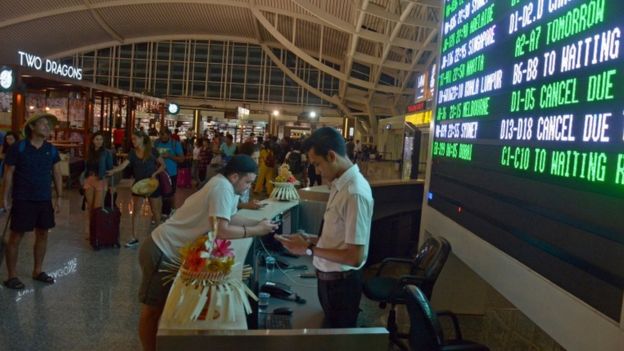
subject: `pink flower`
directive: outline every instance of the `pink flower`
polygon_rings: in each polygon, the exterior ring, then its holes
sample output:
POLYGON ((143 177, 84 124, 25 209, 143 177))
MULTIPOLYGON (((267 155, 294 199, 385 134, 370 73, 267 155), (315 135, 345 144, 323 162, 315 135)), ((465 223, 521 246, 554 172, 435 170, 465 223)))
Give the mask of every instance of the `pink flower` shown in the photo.
POLYGON ((230 247, 231 243, 229 240, 216 239, 215 242, 213 249, 212 254, 215 257, 232 257, 235 255, 230 247))

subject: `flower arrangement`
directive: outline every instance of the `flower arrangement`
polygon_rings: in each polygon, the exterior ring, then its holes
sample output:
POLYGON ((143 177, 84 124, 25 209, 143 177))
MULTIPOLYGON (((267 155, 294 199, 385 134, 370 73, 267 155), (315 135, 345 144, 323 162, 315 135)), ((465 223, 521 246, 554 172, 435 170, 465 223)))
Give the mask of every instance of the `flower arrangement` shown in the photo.
POLYGON ((283 164, 279 169, 278 175, 273 183, 275 186, 270 196, 271 198, 282 201, 297 200, 300 198, 295 188, 299 183, 290 171, 288 164, 283 164))
POLYGON ((275 179, 275 182, 280 183, 289 183, 293 184, 298 183, 296 179, 290 171, 289 166, 286 164, 282 164, 279 168, 278 174, 275 179))
POLYGON ((203 236, 191 243, 180 250, 182 258, 182 268, 190 273, 199 273, 203 272, 229 274, 235 261, 234 253, 230 247, 232 243, 228 240, 216 239, 213 241, 208 240, 208 236, 203 236))
POLYGON ((235 262, 235 255, 229 240, 217 239, 217 219, 213 218, 214 229, 205 236, 200 237, 180 250, 181 258, 178 262, 169 265, 167 271, 171 272, 170 280, 175 280, 177 276, 183 284, 172 292, 169 297, 173 302, 175 309, 173 318, 181 322, 187 321, 218 320, 230 321, 234 320, 234 310, 241 306, 247 314, 252 312, 248 299, 258 300, 254 294, 241 280, 251 275, 251 268, 243 267, 235 262))

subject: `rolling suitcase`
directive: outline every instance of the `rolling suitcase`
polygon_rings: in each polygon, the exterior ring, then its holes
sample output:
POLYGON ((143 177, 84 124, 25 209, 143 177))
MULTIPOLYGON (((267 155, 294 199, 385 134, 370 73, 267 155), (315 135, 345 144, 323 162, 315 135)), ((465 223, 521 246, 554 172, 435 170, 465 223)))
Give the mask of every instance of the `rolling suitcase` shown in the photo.
POLYGON ((177 186, 183 188, 190 188, 192 184, 191 185, 191 180, 192 180, 190 168, 180 168, 179 170, 178 168, 177 182, 177 186))
POLYGON ((114 198, 115 191, 110 191, 110 207, 103 206, 98 208, 92 209, 89 232, 90 243, 94 250, 98 250, 102 247, 112 246, 118 248, 120 247, 119 241, 120 235, 120 222, 121 214, 120 209, 115 205, 114 198))

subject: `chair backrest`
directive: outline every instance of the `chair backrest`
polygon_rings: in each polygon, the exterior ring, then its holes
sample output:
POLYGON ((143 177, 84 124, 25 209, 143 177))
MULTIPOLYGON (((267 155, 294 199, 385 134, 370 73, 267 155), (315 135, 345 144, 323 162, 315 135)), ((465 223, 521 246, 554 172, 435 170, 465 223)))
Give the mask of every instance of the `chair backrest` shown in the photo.
POLYGON ((419 249, 414 258, 414 260, 410 274, 415 275, 419 273, 424 271, 429 266, 431 262, 435 257, 440 247, 440 242, 436 239, 430 236, 422 245, 419 249))
POLYGON ((433 311, 425 294, 417 287, 413 285, 407 285, 404 289, 404 293, 406 297, 406 305, 410 320, 410 324, 409 345, 411 350, 434 351, 440 350, 444 340, 441 327, 435 311, 433 311))
POLYGON ((435 254, 428 260, 427 264, 422 267, 421 273, 425 278, 423 282, 418 286, 429 300, 432 294, 435 283, 447 260, 451 250, 450 243, 445 239, 441 237, 433 239, 437 241, 437 250, 435 250, 435 254))

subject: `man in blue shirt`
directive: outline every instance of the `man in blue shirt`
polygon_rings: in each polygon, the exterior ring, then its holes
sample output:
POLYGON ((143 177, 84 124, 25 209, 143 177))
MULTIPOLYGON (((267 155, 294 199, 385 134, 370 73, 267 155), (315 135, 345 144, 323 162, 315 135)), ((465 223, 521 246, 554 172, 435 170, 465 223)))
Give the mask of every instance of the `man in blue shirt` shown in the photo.
POLYGON ((220 151, 226 162, 230 160, 236 153, 236 146, 233 142, 233 137, 231 134, 227 134, 225 142, 221 144, 220 149, 220 151))
POLYGON ((35 231, 33 279, 50 284, 54 284, 54 279, 42 270, 42 266, 46 251, 48 231, 55 226, 54 212, 59 210, 59 199, 62 194, 62 179, 59 152, 53 145, 46 141, 57 119, 54 115, 47 113, 33 115, 26 123, 24 129, 26 139, 18 142, 10 148, 5 160, 6 164, 4 201, 7 207, 11 206, 10 219, 10 234, 6 247, 6 258, 8 273, 8 279, 3 283, 7 287, 13 289, 22 289, 26 286, 17 277, 16 269, 19 245, 25 232, 35 231), (53 179, 57 195, 53 204, 50 184, 53 179), (12 194, 12 203, 9 202, 9 194, 12 194))
POLYGON ((177 164, 185 159, 183 150, 180 142, 172 139, 171 132, 167 127, 161 129, 158 140, 154 143, 154 147, 157 149, 160 155, 165 161, 167 174, 170 176, 172 184, 172 192, 168 195, 163 194, 163 200, 162 213, 164 217, 169 216, 173 207, 173 201, 177 188, 177 164))

